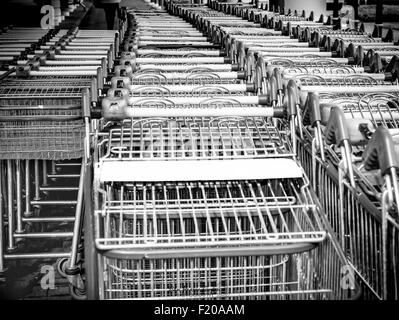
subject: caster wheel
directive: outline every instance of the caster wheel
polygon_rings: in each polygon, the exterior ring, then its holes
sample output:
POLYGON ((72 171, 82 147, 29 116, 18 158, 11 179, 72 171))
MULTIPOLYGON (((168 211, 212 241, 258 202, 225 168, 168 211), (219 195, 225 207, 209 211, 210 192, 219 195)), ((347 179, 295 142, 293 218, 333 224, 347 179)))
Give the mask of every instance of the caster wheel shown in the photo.
POLYGON ((34 232, 35 229, 32 223, 30 222, 26 222, 25 225, 25 231, 28 233, 34 232))
POLYGON ((68 266, 69 258, 61 258, 57 260, 57 269, 59 273, 62 277, 67 278, 68 276, 65 271, 66 267, 68 266))
POLYGON ((87 300, 87 293, 85 289, 80 289, 73 286, 70 286, 70 293, 73 300, 87 300))

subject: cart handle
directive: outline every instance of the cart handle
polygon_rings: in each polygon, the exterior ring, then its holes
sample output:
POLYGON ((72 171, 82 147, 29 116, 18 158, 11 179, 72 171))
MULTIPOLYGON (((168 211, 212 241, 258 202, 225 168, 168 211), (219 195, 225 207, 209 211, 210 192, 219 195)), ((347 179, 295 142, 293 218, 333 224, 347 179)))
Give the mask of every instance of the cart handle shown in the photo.
POLYGON ((377 53, 372 49, 371 49, 367 52, 365 62, 368 66, 369 67, 371 72, 376 73, 380 72, 383 68, 382 61, 380 55, 377 53))
POLYGON ((399 169, 399 159, 396 153, 395 149, 395 145, 393 141, 392 136, 389 130, 383 127, 379 127, 375 132, 370 140, 362 157, 365 169, 369 171, 372 170, 381 169, 382 176, 383 175, 387 174, 390 169, 393 168, 399 169))
POLYGON ((263 28, 267 28, 268 26, 268 19, 267 15, 264 15, 261 20, 261 27, 263 28))
POLYGON ((362 45, 359 45, 356 50, 354 55, 355 63, 360 66, 364 66, 364 61, 365 57, 364 50, 362 45))
POLYGON ((302 122, 306 123, 310 123, 313 128, 314 128, 315 132, 314 140, 318 149, 319 149, 322 161, 326 160, 325 159, 324 150, 324 146, 322 138, 321 123, 321 114, 320 107, 319 96, 317 92, 309 92, 308 94, 302 122))
POLYGON ((326 143, 329 145, 333 144, 339 146, 339 147, 343 145, 344 141, 349 141, 349 135, 347 127, 346 122, 345 116, 341 108, 337 107, 333 107, 331 110, 329 119, 325 129, 325 135, 326 143))
POLYGON ((385 73, 392 82, 399 79, 399 57, 398 55, 394 55, 391 59, 389 63, 385 69, 385 73))
POLYGON ((277 94, 277 82, 275 77, 273 75, 270 80, 270 100, 272 103, 275 102, 277 103, 278 99, 277 94))
POLYGON ((312 127, 316 127, 316 122, 321 122, 321 114, 319 100, 319 94, 316 92, 309 92, 307 96, 306 104, 305 104, 303 120, 304 124, 309 124, 309 122, 312 127))
POLYGON ((290 118, 290 116, 295 116, 297 112, 297 105, 299 105, 299 99, 298 88, 296 82, 292 79, 288 82, 287 89, 287 114, 290 118))
POLYGON ((276 89, 281 92, 283 90, 283 86, 282 73, 279 69, 280 68, 274 68, 273 73, 274 77, 275 75, 276 83, 276 89))

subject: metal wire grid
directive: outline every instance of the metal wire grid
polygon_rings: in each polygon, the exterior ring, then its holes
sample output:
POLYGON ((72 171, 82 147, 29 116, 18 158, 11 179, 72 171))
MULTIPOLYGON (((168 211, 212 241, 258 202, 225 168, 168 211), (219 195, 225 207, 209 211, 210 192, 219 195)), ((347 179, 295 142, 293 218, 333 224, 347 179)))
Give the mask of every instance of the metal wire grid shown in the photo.
POLYGON ((244 28, 246 27, 241 28, 223 27, 219 28, 226 34, 233 36, 234 35, 249 35, 247 36, 254 35, 273 36, 280 36, 282 35, 269 30, 260 28, 244 28))
POLYGON ((286 74, 310 74, 314 75, 333 74, 354 74, 359 72, 361 71, 357 71, 355 67, 342 65, 340 66, 325 66, 315 67, 297 66, 287 67, 283 69, 283 73, 286 74))
POLYGON ((300 254, 265 256, 220 257, 165 259, 130 259, 104 258, 104 299, 227 299, 286 300, 310 299, 314 300, 339 299, 350 299, 351 295, 348 290, 343 290, 340 282, 342 269, 345 265, 331 240, 327 239, 311 251, 300 254))
MULTIPOLYGON (((325 34, 323 33, 328 33, 333 30, 331 29, 333 28, 332 26, 314 25, 307 25, 301 26, 302 25, 298 26, 303 29, 304 28, 308 29, 312 31, 316 31, 325 34)), ((295 23, 292 23, 293 27, 296 27, 295 23)))
MULTIPOLYGON (((299 140, 298 151, 299 160, 309 178, 318 186, 315 190, 318 197, 335 234, 341 243, 347 257, 361 279, 363 290, 363 298, 368 299, 380 299, 384 296, 383 255, 381 205, 375 191, 371 193, 365 182, 375 180, 376 176, 370 176, 365 181, 363 175, 356 178, 358 189, 353 189, 346 184, 340 182, 337 166, 338 161, 335 154, 328 152, 329 161, 323 161, 319 157, 312 154, 311 148, 307 140, 299 140), (331 166, 329 160, 336 164, 331 166)), ((393 279, 388 284, 388 296, 397 300, 399 292, 399 272, 397 263, 399 234, 398 229, 392 223, 388 223, 386 232, 388 241, 387 248, 388 261, 385 262, 388 267, 388 279, 393 279)), ((373 187, 379 188, 377 183, 373 187)))
POLYGON ((322 34, 335 35, 340 36, 351 36, 355 38, 360 37, 364 37, 371 40, 372 41, 381 41, 380 39, 376 38, 372 38, 370 37, 366 34, 360 31, 350 30, 340 30, 324 29, 320 29, 319 33, 322 34))
MULTIPOLYGON (((204 51, 214 51, 218 52, 218 50, 216 50, 213 48, 202 48, 200 49, 191 47, 187 47, 181 46, 183 47, 178 47, 171 49, 167 49, 158 47, 155 45, 147 45, 149 46, 144 46, 139 49, 138 52, 140 53, 141 51, 148 50, 155 50, 158 54, 158 50, 160 55, 161 54, 165 52, 170 53, 182 51, 190 51, 194 53, 199 50, 204 51)), ((172 34, 171 37, 175 38, 172 34)), ((169 31, 167 34, 170 35, 169 31)))
POLYGON ((326 58, 312 58, 306 59, 300 58, 300 60, 294 60, 286 58, 278 58, 262 57, 257 60, 254 54, 250 54, 245 56, 238 55, 237 60, 243 60, 244 68, 248 74, 254 74, 257 68, 263 69, 266 67, 296 68, 339 68, 343 67, 344 68, 348 66, 347 64, 339 62, 335 60, 326 58))
MULTIPOLYGON (((26 84, 33 80, 32 84, 33 84, 37 81, 40 81, 40 83, 47 83, 47 85, 51 85, 54 80, 56 84, 60 84, 61 86, 61 82, 90 82, 93 77, 92 75, 84 75, 86 76, 78 75, 80 76, 74 75, 64 75, 61 71, 56 75, 52 75, 46 74, 45 70, 42 75, 37 75, 26 77, 30 80, 25 82, 27 83, 26 84)), ((8 78, 7 81, 8 83, 8 78)))
POLYGON ((171 51, 167 52, 156 52, 141 54, 138 55, 138 57, 143 58, 163 58, 161 57, 170 58, 177 58, 175 59, 181 58, 200 57, 206 57, 210 56, 205 53, 197 52, 194 51, 183 55, 178 53, 177 51, 174 53, 171 51))
POLYGON ((293 156, 288 137, 284 133, 262 118, 231 118, 193 118, 138 120, 125 120, 122 126, 110 129, 109 135, 99 143, 99 155, 103 160, 122 159, 140 160, 145 159, 151 160, 178 159, 221 159, 244 158, 285 157, 293 156))
POLYGON ((92 78, 82 79, 75 79, 80 77, 67 78, 63 77, 52 78, 51 81, 48 81, 47 78, 42 77, 39 79, 33 79, 30 76, 29 80, 19 79, 13 79, 9 77, 4 81, 0 83, 0 87, 4 90, 11 89, 11 90, 20 89, 27 89, 32 87, 35 89, 46 89, 50 87, 54 87, 61 88, 70 87, 74 88, 73 90, 77 88, 89 87, 92 78))
POLYGON ((77 158, 83 156, 83 140, 85 132, 82 117, 81 96, 77 89, 71 88, 27 88, 23 89, 19 88, 1 88, 2 92, 0 98, 0 146, 2 151, 0 157, 4 159, 49 159, 53 160, 77 158), (21 97, 25 91, 27 96, 21 97))
POLYGON ((200 36, 202 36, 202 34, 198 31, 193 29, 193 30, 166 30, 159 30, 153 29, 151 30, 146 30, 140 31, 139 30, 138 35, 150 36, 156 36, 154 37, 161 36, 168 36, 166 37, 175 36, 173 37, 180 36, 193 36, 193 34, 200 36))
POLYGON ((42 121, 22 122, 18 121, 10 122, 0 122, 0 159, 48 159, 52 160, 65 159, 75 159, 84 156, 84 148, 83 144, 85 131, 83 121, 79 121, 42 121))
POLYGON ((135 97, 139 96, 144 97, 158 97, 162 98, 173 97, 208 97, 210 98, 219 95, 240 96, 244 96, 248 95, 243 87, 242 91, 236 90, 231 90, 221 85, 219 86, 201 86, 197 88, 190 90, 184 90, 185 88, 180 89, 182 90, 176 90, 172 91, 168 89, 168 87, 159 86, 155 87, 149 86, 141 86, 137 88, 129 88, 130 92, 130 95, 135 97))
POLYGON ((218 70, 219 67, 221 71, 229 71, 232 69, 231 65, 219 64, 154 64, 150 65, 146 64, 147 65, 140 65, 138 70, 135 74, 146 73, 157 73, 159 74, 171 72, 196 73, 203 73, 214 72, 218 70))
POLYGON ((307 85, 309 86, 313 85, 334 86, 362 86, 385 85, 392 85, 395 84, 384 80, 379 80, 375 79, 370 76, 363 74, 352 74, 341 78, 326 78, 322 76, 313 74, 311 75, 307 74, 305 75, 299 75, 294 78, 300 81, 303 85, 307 85))
POLYGON ((56 98, 69 98, 74 96, 79 98, 81 95, 81 87, 61 86, 53 86, 48 84, 45 87, 35 86, 28 87, 18 83, 19 85, 15 87, 11 86, 7 83, 4 84, 6 86, 0 85, 0 104, 4 104, 4 99, 18 99, 18 100, 22 97, 41 98, 45 98, 50 96, 56 98))
MULTIPOLYGON (((305 171, 312 181, 318 196, 330 222, 344 249, 350 261, 354 266, 363 283, 365 298, 374 298, 380 299, 388 297, 395 299, 399 298, 399 270, 397 264, 398 249, 397 244, 399 227, 389 220, 385 228, 382 223, 382 210, 381 195, 385 184, 379 177, 379 171, 365 172, 359 164, 359 157, 364 151, 365 145, 352 145, 352 152, 356 160, 352 167, 354 171, 356 188, 352 188, 340 178, 338 170, 341 157, 339 149, 331 146, 324 146, 325 161, 311 151, 312 131, 304 127, 305 139, 299 142, 299 158, 305 171), (385 229, 388 240, 384 248, 382 237, 385 229), (384 277, 384 268, 385 268, 388 276, 384 277), (386 260, 382 255, 386 252, 386 260)), ((374 127, 383 126, 389 128, 398 128, 398 94, 374 93, 375 94, 336 95, 322 94, 320 100, 341 108, 349 119, 369 119, 374 127)))
POLYGON ((260 257, 253 256, 249 257, 223 257, 140 260, 114 259, 106 259, 105 281, 104 285, 105 299, 143 299, 148 298, 155 299, 160 298, 164 299, 223 298, 236 299, 242 297, 246 297, 250 299, 258 299, 265 298, 266 294, 262 297, 263 292, 270 292, 295 284, 288 280, 285 271, 288 260, 287 256, 270 257, 264 256, 260 257))
MULTIPOLYGON (((199 270, 205 263, 205 270, 211 271, 211 268, 212 262, 207 262, 214 258, 190 259, 173 259, 145 260, 138 260, 112 259, 104 258, 107 277, 105 277, 106 287, 106 298, 134 298, 157 297, 163 297, 169 293, 171 296, 181 294, 187 297, 190 293, 194 296, 214 296, 213 291, 204 292, 202 288, 209 288, 213 285, 201 284, 198 286, 199 292, 192 294, 195 287, 192 283, 199 279, 203 279, 206 277, 199 270), (185 277, 179 272, 190 264, 189 270, 191 277, 185 277), (176 290, 176 283, 188 283, 188 279, 191 281, 189 285, 184 285, 176 290), (161 273, 167 276, 159 279, 161 273), (198 260, 200 264, 194 263, 198 260), (191 289, 187 291, 187 286, 191 289), (170 283, 171 287, 167 288, 170 283), (183 261, 180 266, 180 261, 183 261)), ((303 264, 305 267, 298 272, 300 280, 296 283, 296 288, 300 287, 299 291, 303 294, 301 297, 315 297, 317 293, 313 295, 302 291, 304 287, 299 285, 300 282, 307 284, 311 287, 316 281, 310 277, 302 274, 302 270, 314 269, 305 262, 303 264)), ((234 291, 228 292, 230 296, 246 296, 250 295, 259 296, 259 292, 263 291, 258 287, 254 294, 250 294, 234 291)), ((215 293, 219 297, 226 297, 226 295, 220 293, 224 289, 220 282, 212 287, 219 292, 215 293)), ((287 262, 286 261, 277 263, 273 262, 270 264, 270 259, 263 265, 267 265, 269 269, 283 265, 287 262)), ((212 269, 214 272, 219 274, 218 277, 223 277, 224 268, 219 268, 224 263, 219 261, 219 266, 212 269)), ((339 279, 339 268, 335 268, 335 264, 331 263, 327 269, 329 271, 335 269, 337 275, 332 279, 339 279)), ((114 229, 120 231, 121 226, 125 228, 121 220, 116 220, 117 224, 114 224, 114 229)), ((331 260, 331 257, 335 258, 334 253, 332 249, 332 254, 330 253, 323 257, 320 261, 327 260, 331 260)), ((326 297, 331 293, 329 289, 320 289, 325 294, 320 294, 321 297, 326 297)), ((244 261, 244 267, 250 264, 246 261, 254 257, 245 257, 243 258, 236 258, 244 261)), ((293 265, 298 266, 304 261, 308 259, 298 259, 293 265)), ((242 264, 234 268, 230 267, 229 270, 243 270, 242 264)), ((169 227, 166 221, 162 227, 158 225, 161 230, 169 227)), ((228 257, 224 258, 217 258, 214 260, 223 261, 220 259, 229 259, 234 260, 234 257, 228 257)), ((282 293, 279 289, 281 298, 286 297, 287 292, 282 293)), ((125 190, 131 189, 138 186, 130 186, 121 186, 127 188, 125 190)), ((119 203, 121 207, 125 208, 125 200, 119 203)), ((139 227, 139 232, 143 232, 148 228, 139 227)), ((234 288, 247 287, 241 283, 234 288)), ((288 295, 294 294, 294 290, 290 288, 288 295)), ((132 223, 133 229, 134 231, 138 223, 132 223)), ((114 196, 117 198, 123 193, 121 191, 114 196)), ((115 193, 115 185, 109 188, 115 193)), ((162 184, 159 188, 164 189, 166 186, 162 184)), ((242 278, 236 275, 233 280, 242 278)), ((321 263, 316 263, 314 267, 321 265, 321 263)), ((318 280, 327 279, 321 276, 318 280)), ((258 279, 251 275, 250 279, 258 279)), ((182 224, 180 224, 180 229, 183 230, 182 224)), ((223 225, 223 222, 219 222, 219 225, 223 225)), ((273 274, 279 274, 276 270, 273 274)), ((316 253, 316 249, 311 252, 316 253)), ((279 259, 275 255, 274 259, 279 259)), ((260 259, 265 259, 265 257, 260 257, 260 259)), ((339 261, 337 258, 334 262, 339 261)), ((153 193, 151 187, 151 195, 153 193)), ((144 203, 148 201, 146 199, 144 203)), ((239 264, 235 262, 233 264, 239 264)))
MULTIPOLYGON (((275 21, 307 21, 307 17, 293 16, 279 15, 275 15, 274 17, 275 21)), ((308 21, 309 22, 313 23, 312 21, 308 21)))
MULTIPOLYGON (((219 12, 209 11, 203 10, 202 12, 196 11, 195 10, 195 14, 197 18, 197 19, 201 17, 225 17, 226 15, 226 14, 219 12)), ((193 11, 191 7, 190 10, 191 11, 193 11)))
MULTIPOLYGON (((101 213, 102 219, 101 235, 95 240, 101 249, 125 247, 148 251, 158 248, 165 250, 172 250, 178 248, 202 248, 210 251, 223 248, 243 247, 252 247, 262 245, 282 245, 292 243, 316 243, 324 240, 325 233, 317 216, 318 212, 302 179, 275 179, 260 181, 198 182, 185 182, 174 184, 161 183, 157 184, 137 184, 107 185, 101 213)), ((228 251, 222 255, 230 255, 228 251)))
POLYGON ((71 97, 64 96, 60 97, 51 97, 53 96, 37 98, 33 97, 20 98, 22 97, 12 96, 0 97, 0 121, 7 121, 9 118, 25 120, 38 120, 49 117, 69 120, 73 120, 82 116, 81 103, 81 96, 72 95, 71 97))
POLYGON ((183 78, 167 78, 161 74, 153 73, 143 73, 135 75, 131 78, 131 83, 134 85, 196 85, 219 84, 236 84, 241 82, 241 80, 232 78, 225 78, 221 77, 214 73, 210 72, 191 72, 187 77, 183 78))
POLYGON ((325 58, 316 59, 302 60, 297 60, 295 61, 290 59, 284 58, 267 58, 267 65, 271 65, 294 68, 297 67, 311 68, 334 67, 347 67, 347 64, 341 63, 337 61, 331 59, 325 58))
POLYGON ((343 110, 347 118, 360 119, 366 119, 371 121, 375 128, 382 125, 388 128, 399 128, 399 95, 395 94, 379 93, 375 94, 361 94, 347 95, 349 94, 340 95, 320 94, 321 100, 330 103, 331 105, 338 106, 343 110))
POLYGON ((144 97, 140 99, 136 98, 137 99, 131 98, 127 102, 130 106, 142 108, 173 108, 178 107, 187 109, 210 108, 243 108, 241 107, 251 108, 258 107, 258 99, 259 98, 255 97, 256 103, 253 98, 254 96, 245 96, 248 98, 240 101, 238 97, 220 96, 219 98, 218 96, 207 98, 200 96, 199 100, 195 99, 192 99, 197 101, 190 101, 191 99, 184 101, 173 101, 172 97, 169 99, 165 98, 161 98, 153 99, 150 97, 144 97))

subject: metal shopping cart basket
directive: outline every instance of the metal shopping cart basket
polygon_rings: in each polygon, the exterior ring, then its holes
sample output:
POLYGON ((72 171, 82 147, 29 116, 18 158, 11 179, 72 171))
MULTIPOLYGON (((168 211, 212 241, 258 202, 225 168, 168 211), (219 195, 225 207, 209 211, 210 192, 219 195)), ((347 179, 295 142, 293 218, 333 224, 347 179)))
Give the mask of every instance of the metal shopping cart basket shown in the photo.
MULTIPOLYGON (((173 118, 159 118, 162 107, 144 104, 141 100, 124 113, 115 115, 105 114, 105 118, 112 120, 108 130, 98 134, 94 179, 95 189, 94 240, 99 257, 98 271, 103 277, 99 285, 100 298, 109 299, 142 299, 233 298, 306 299, 349 298, 356 292, 341 288, 339 274, 346 263, 342 252, 327 227, 303 171, 294 158, 289 137, 284 131, 280 131, 264 117, 241 115, 251 114, 250 107, 236 106, 236 116, 206 117, 203 110, 217 114, 211 104, 191 109, 190 115, 178 104, 167 109, 181 115, 173 118), (134 114, 138 118, 132 118, 127 114, 134 114)), ((263 106, 263 114, 269 116, 275 112, 263 106)))
POLYGON ((388 248, 383 238, 389 233, 394 249, 397 236, 397 224, 384 218, 386 214, 380 195, 385 185, 375 173, 366 173, 361 164, 361 156, 364 152, 364 147, 376 127, 398 128, 398 93, 371 92, 336 94, 326 92, 318 95, 309 92, 304 118, 310 125, 303 128, 304 137, 299 144, 299 156, 305 170, 311 179, 329 220, 351 262, 362 279, 365 298, 397 298, 396 253, 388 248), (386 270, 391 270, 389 276, 386 270), (317 103, 319 97, 321 104, 317 103))
POLYGON ((81 88, 64 88, 60 87, 34 88, 13 88, 0 86, 0 119, 1 133, 0 144, 2 151, 0 157, 4 159, 47 159, 51 160, 81 158, 84 151, 83 144, 85 132, 84 115, 82 109, 82 97, 81 88))

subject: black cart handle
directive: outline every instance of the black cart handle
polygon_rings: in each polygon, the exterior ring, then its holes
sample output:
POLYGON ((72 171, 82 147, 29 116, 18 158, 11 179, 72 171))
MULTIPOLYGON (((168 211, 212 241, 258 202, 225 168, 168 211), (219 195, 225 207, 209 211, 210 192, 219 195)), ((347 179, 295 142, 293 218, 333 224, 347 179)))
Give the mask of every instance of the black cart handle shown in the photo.
POLYGON ((276 81, 277 90, 283 90, 283 85, 282 74, 280 70, 278 69, 280 68, 274 68, 273 74, 274 74, 276 81))
POLYGON ((370 170, 380 169, 383 176, 392 168, 399 169, 399 159, 397 154, 395 150, 395 145, 391 134, 389 130, 383 127, 379 127, 375 132, 372 137, 367 146, 365 151, 362 156, 365 169, 370 170))
POLYGON ((347 126, 345 116, 342 110, 338 107, 332 107, 330 115, 325 131, 325 139, 327 144, 329 145, 333 144, 338 146, 342 146, 344 141, 349 139, 349 135, 347 126))
POLYGON ((309 92, 307 96, 303 118, 304 124, 309 124, 313 127, 315 126, 317 122, 321 122, 321 113, 320 109, 319 96, 317 92, 309 92))
POLYGON ((299 105, 299 99, 298 88, 296 82, 292 79, 288 82, 287 89, 287 115, 290 116, 296 115, 297 111, 296 107, 299 105))

